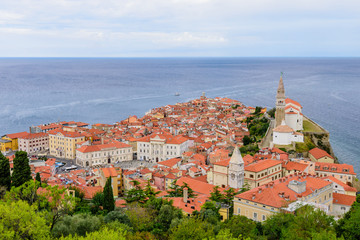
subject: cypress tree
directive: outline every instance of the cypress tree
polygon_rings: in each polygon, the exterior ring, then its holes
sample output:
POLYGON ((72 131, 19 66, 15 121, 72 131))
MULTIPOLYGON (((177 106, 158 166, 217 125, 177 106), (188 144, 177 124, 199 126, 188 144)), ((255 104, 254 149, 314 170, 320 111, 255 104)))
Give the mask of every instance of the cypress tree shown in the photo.
POLYGON ((23 151, 19 151, 15 153, 15 157, 13 161, 14 165, 14 168, 12 176, 12 185, 16 187, 20 186, 26 182, 32 179, 31 174, 30 166, 29 164, 29 160, 27 156, 27 153, 23 151))
POLYGON ((41 177, 39 173, 39 171, 36 175, 36 176, 35 180, 39 182, 41 185, 41 177))
POLYGON ((107 180, 106 184, 103 191, 104 199, 103 205, 103 209, 108 211, 109 212, 114 210, 115 208, 115 202, 113 194, 113 190, 111 184, 111 178, 110 176, 107 180))
POLYGON ((7 190, 10 190, 11 186, 11 181, 10 168, 10 164, 8 159, 0 152, 0 186, 3 186, 7 188, 7 190))

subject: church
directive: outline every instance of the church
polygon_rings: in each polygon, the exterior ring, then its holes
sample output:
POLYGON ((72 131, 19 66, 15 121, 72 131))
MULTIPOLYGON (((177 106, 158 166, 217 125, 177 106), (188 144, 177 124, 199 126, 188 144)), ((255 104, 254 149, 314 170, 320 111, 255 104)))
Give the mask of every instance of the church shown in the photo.
POLYGON ((291 99, 285 97, 285 92, 282 74, 281 74, 276 97, 275 127, 273 130, 273 144, 282 145, 288 145, 294 142, 304 142, 304 137, 302 133, 297 132, 303 130, 303 121, 302 106, 298 102, 291 99))

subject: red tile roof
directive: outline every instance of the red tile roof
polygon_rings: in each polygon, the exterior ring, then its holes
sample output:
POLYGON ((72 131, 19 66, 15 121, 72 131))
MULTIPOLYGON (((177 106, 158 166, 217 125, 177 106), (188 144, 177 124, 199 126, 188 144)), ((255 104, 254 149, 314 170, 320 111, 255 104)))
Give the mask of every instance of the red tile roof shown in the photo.
POLYGON ((118 176, 118 174, 116 170, 117 169, 110 167, 112 168, 101 168, 101 170, 106 178, 111 177, 109 176, 114 177, 118 176))
POLYGON ((332 159, 334 158, 325 151, 321 149, 317 148, 314 148, 310 150, 309 153, 310 154, 316 159, 319 159, 323 157, 328 157, 332 159))
POLYGON ((180 158, 171 158, 173 159, 169 159, 161 162, 158 162, 159 165, 165 166, 171 168, 175 166, 177 164, 183 160, 180 158))
POLYGON ((255 172, 259 172, 269 168, 275 166, 279 164, 280 164, 281 166, 282 162, 278 160, 265 159, 267 160, 263 160, 249 164, 250 165, 245 166, 245 170, 248 171, 255 172))
POLYGON ((46 133, 41 132, 39 133, 27 133, 27 135, 20 137, 18 138, 23 139, 29 139, 40 138, 48 136, 48 134, 46 133))
POLYGON ((287 162, 282 162, 282 167, 286 169, 287 170, 292 170, 301 171, 301 172, 305 171, 308 166, 308 164, 299 163, 297 162, 289 161, 287 162))
POLYGON ((18 133, 10 134, 6 134, 6 136, 12 139, 21 138, 26 136, 30 133, 26 132, 20 132, 18 133))
POLYGON ((290 181, 295 180, 295 181, 306 182, 306 190, 300 194, 303 197, 307 196, 315 191, 325 187, 333 183, 331 183, 320 178, 313 176, 307 176, 305 177, 298 175, 299 176, 291 175, 289 177, 285 177, 275 181, 256 188, 250 190, 246 192, 236 195, 236 198, 244 199, 250 201, 273 207, 279 208, 285 206, 290 203, 297 200, 299 194, 288 187, 290 181))
POLYGON ((81 147, 76 150, 83 153, 84 153, 101 151, 101 150, 113 148, 117 149, 126 148, 130 148, 131 146, 127 144, 120 142, 116 141, 112 141, 114 142, 106 144, 92 145, 88 146, 86 145, 81 147))
POLYGON ((197 194, 203 194, 207 196, 210 196, 211 191, 212 192, 215 185, 209 184, 202 181, 197 180, 192 178, 186 177, 181 177, 181 178, 177 180, 176 184, 182 187, 183 183, 187 183, 192 190, 197 194))
POLYGON ((328 177, 323 177, 323 179, 331 181, 338 185, 339 185, 344 188, 345 191, 352 192, 357 192, 357 189, 346 184, 336 178, 331 176, 326 176, 328 177))
POLYGON ((351 206, 356 200, 356 196, 352 196, 338 193, 333 193, 333 204, 338 204, 342 205, 351 206))
POLYGON ((352 165, 346 164, 327 163, 319 162, 315 162, 315 171, 320 171, 338 173, 355 175, 357 173, 355 173, 352 165))
POLYGON ((285 104, 290 104, 291 103, 295 105, 300 107, 301 108, 302 108, 301 104, 298 102, 289 98, 286 98, 285 100, 285 104))

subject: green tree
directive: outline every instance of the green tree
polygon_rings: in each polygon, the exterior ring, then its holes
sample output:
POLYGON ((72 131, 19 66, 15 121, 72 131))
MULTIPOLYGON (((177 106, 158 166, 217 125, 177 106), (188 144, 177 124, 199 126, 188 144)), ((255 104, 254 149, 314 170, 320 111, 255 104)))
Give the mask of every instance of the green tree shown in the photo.
POLYGON ((27 203, 23 201, 14 201, 9 203, 5 202, 0 202, 0 233, 1 239, 7 240, 8 239, 50 239, 50 231, 49 227, 46 223, 46 219, 44 217, 44 213, 41 212, 37 212, 37 208, 35 205, 31 206, 27 203))
POLYGON ((104 195, 104 199, 103 206, 104 210, 108 211, 109 212, 114 210, 115 208, 115 202, 113 194, 113 190, 111 184, 111 177, 109 177, 105 185, 103 193, 104 195))
POLYGON ((175 240, 183 240, 187 239, 198 240, 207 239, 215 236, 212 224, 210 224, 206 222, 192 218, 183 218, 177 226, 171 229, 171 232, 170 239, 175 240))
POLYGON ((244 136, 243 139, 243 144, 244 146, 248 145, 252 142, 250 137, 248 136, 244 136))
POLYGON ((66 215, 68 216, 66 216, 56 223, 52 231, 53 236, 57 238, 64 236, 64 237, 70 235, 86 236, 86 234, 99 230, 101 226, 101 222, 99 218, 97 216, 93 216, 88 214, 77 214, 73 216, 66 215))
POLYGON ((289 226, 282 235, 284 239, 310 239, 315 233, 324 232, 335 233, 334 225, 335 223, 333 217, 329 216, 324 212, 318 209, 314 210, 314 208, 310 206, 304 206, 296 210, 295 214, 294 221, 289 224, 289 226))
POLYGON ((128 225, 130 225, 130 220, 129 218, 124 211, 125 210, 120 209, 118 210, 112 211, 107 214, 104 218, 104 222, 107 223, 109 223, 115 221, 128 225))
POLYGON ((196 196, 192 189, 189 186, 186 182, 185 183, 184 181, 182 186, 180 186, 176 184, 176 180, 175 179, 170 187, 170 190, 167 191, 169 195, 167 196, 172 197, 183 197, 183 193, 185 187, 186 188, 188 189, 188 197, 194 197, 196 196))
POLYGON ((36 173, 36 178, 35 176, 36 181, 38 181, 41 185, 41 178, 39 173, 40 172, 36 173))
POLYGON ((100 211, 100 207, 102 207, 104 202, 104 196, 103 192, 98 192, 93 196, 90 206, 91 206, 91 210, 92 214, 96 214, 100 211))
POLYGON ((133 226, 134 231, 149 231, 152 227, 154 223, 155 216, 154 212, 141 206, 139 203, 134 202, 132 203, 127 204, 127 209, 126 213, 130 220, 131 226, 132 228, 133 226))
POLYGON ((338 237, 342 236, 346 239, 354 240, 356 239, 360 239, 360 223, 359 225, 360 219, 360 195, 357 195, 357 201, 353 203, 353 204, 350 210, 345 214, 343 218, 339 220, 337 225, 336 226, 336 232, 338 237))
POLYGON ((114 229, 110 229, 106 226, 99 231, 92 232, 85 235, 87 236, 80 236, 76 235, 74 236, 70 235, 66 237, 61 237, 60 240, 115 240, 113 239, 120 240, 127 240, 127 233, 125 229, 123 228, 114 229))
POLYGON ((268 114, 271 118, 275 118, 275 114, 276 108, 275 107, 271 109, 267 112, 268 114))
POLYGON ((46 198, 37 194, 38 189, 41 185, 40 183, 36 181, 31 180, 27 182, 18 187, 12 187, 10 191, 6 193, 4 199, 9 202, 14 201, 22 200, 27 202, 28 204, 32 205, 36 203, 36 207, 37 206, 41 209, 47 206, 47 202, 46 198))
POLYGON ((12 175, 12 185, 16 187, 20 186, 26 182, 32 179, 31 174, 31 172, 29 164, 29 160, 27 156, 27 153, 23 151, 19 151, 15 153, 15 157, 13 161, 14 165, 14 167, 12 175))
POLYGON ((214 190, 210 193, 210 197, 209 199, 216 202, 223 202, 224 198, 223 194, 220 192, 219 187, 220 186, 216 186, 212 189, 214 190))
POLYGON ((11 181, 10 168, 10 164, 8 158, 7 158, 0 152, 0 186, 6 187, 7 190, 10 190, 11 186, 11 181))
MULTIPOLYGON (((146 202, 147 198, 147 196, 143 189, 140 187, 140 183, 138 181, 134 180, 132 182, 134 186, 135 187, 126 192, 125 201, 128 203, 137 202, 143 204, 146 202)), ((150 191, 147 192, 150 194, 150 191)))
POLYGON ((151 199, 149 198, 154 198, 162 191, 158 191, 154 190, 154 189, 150 184, 150 180, 147 181, 147 186, 146 184, 144 192, 147 197, 147 198, 151 199))
POLYGON ((236 237, 242 236, 246 238, 246 237, 255 238, 256 224, 253 220, 251 220, 244 216, 240 216, 236 215, 224 222, 223 227, 225 229, 229 229, 235 238, 236 237))
POLYGON ((294 217, 296 217, 292 214, 286 213, 278 213, 269 217, 263 224, 263 231, 269 240, 274 240, 281 239, 283 231, 289 227, 290 223, 294 223, 294 217))

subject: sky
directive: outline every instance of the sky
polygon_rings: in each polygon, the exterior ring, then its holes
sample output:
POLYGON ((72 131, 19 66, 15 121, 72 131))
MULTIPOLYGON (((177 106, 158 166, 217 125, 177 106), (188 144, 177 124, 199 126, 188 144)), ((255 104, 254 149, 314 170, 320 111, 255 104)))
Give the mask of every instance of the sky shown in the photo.
POLYGON ((0 0, 0 57, 264 57, 360 57, 360 0, 184 0, 0 0))

